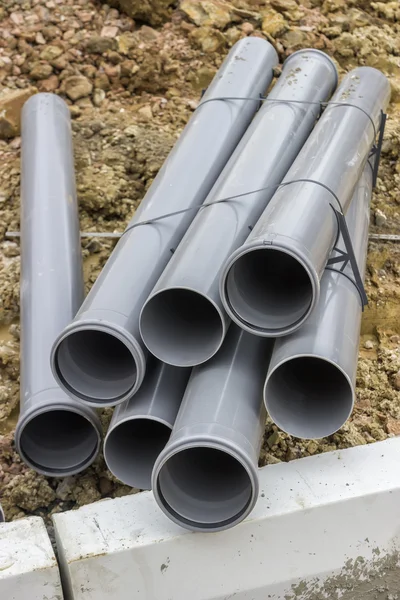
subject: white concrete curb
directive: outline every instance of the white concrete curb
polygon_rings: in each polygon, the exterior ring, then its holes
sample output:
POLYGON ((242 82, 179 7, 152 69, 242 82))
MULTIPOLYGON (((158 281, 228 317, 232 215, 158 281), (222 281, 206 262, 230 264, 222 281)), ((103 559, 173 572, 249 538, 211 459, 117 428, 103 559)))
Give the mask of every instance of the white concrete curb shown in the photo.
POLYGON ((260 472, 261 485, 259 501, 251 516, 243 523, 231 530, 212 534, 190 533, 171 523, 158 509, 150 493, 99 502, 74 511, 53 515, 61 567, 64 577, 64 591, 68 600, 226 600, 273 600, 372 599, 389 599, 400 591, 400 573, 398 555, 400 548, 400 438, 374 444, 265 467, 260 472))
POLYGON ((59 570, 52 546, 42 519, 38 517, 30 517, 21 520, 0 524, 0 600, 63 600, 59 570))

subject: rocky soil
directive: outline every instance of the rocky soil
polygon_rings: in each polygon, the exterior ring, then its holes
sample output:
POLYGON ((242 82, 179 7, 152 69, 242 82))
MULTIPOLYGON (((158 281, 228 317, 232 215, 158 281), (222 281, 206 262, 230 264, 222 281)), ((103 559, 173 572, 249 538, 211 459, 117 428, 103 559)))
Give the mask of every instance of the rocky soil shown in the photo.
MULTIPOLYGON (((248 35, 265 37, 275 46, 282 61, 295 50, 312 46, 325 51, 337 61, 341 74, 359 64, 377 67, 390 77, 392 97, 379 180, 372 204, 370 230, 374 233, 400 233, 400 6, 398 1, 370 2, 366 0, 233 0, 229 3, 221 0, 112 0, 112 6, 91 0, 1 0, 0 9, 0 497, 9 520, 32 514, 45 516, 106 497, 112 497, 137 492, 117 482, 106 469, 102 458, 79 476, 58 480, 41 477, 22 465, 13 447, 13 432, 18 414, 19 378, 19 240, 5 237, 6 231, 19 231, 20 140, 19 127, 20 108, 27 97, 37 90, 58 93, 69 103, 73 122, 77 184, 82 231, 122 231, 180 133, 232 43, 248 35)), ((262 465, 375 441, 400 434, 400 243, 371 241, 366 285, 370 303, 364 316, 357 381, 357 401, 352 418, 338 433, 324 440, 302 442, 284 434, 268 422, 260 461, 262 465)), ((94 237, 83 241, 86 280, 88 290, 110 253, 115 242, 94 237)), ((106 410, 103 416, 105 428, 111 413, 106 410)))

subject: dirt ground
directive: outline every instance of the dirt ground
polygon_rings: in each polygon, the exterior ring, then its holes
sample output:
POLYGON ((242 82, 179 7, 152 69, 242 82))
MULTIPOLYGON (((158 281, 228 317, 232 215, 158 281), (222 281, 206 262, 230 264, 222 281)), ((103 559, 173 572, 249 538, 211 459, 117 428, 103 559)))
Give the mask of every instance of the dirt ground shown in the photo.
MULTIPOLYGON (((2 0, 0 7, 0 101, 11 90, 28 92, 31 87, 60 94, 70 105, 73 122, 77 184, 82 231, 122 231, 197 104, 202 89, 208 85, 232 43, 248 35, 264 36, 276 46, 282 62, 293 50, 316 46, 336 59, 342 73, 358 65, 376 66, 389 76, 392 86, 392 99, 377 190, 374 195, 371 212, 371 233, 400 233, 400 6, 398 1, 372 2, 365 0, 269 0, 232 0, 229 4, 218 0, 145 0, 113 0, 112 6, 89 0, 2 0)), ((81 475, 60 480, 41 477, 23 465, 13 447, 13 432, 18 416, 19 382, 19 240, 6 238, 5 232, 19 230, 20 138, 14 134, 0 141, 0 497, 8 520, 32 514, 46 516, 106 497, 114 497, 137 492, 117 482, 107 470, 101 457, 81 475)), ((289 437, 268 421, 260 461, 261 465, 377 441, 400 434, 400 242, 370 242, 366 286, 370 304, 364 314, 357 382, 357 402, 352 417, 340 431, 326 439, 305 442, 289 437)), ((95 238, 82 241, 87 289, 93 283, 115 244, 111 241, 95 238)), ((110 417, 110 409, 102 414, 105 428, 110 417)), ((7 137, 2 130, 0 110, 0 137, 7 137)))

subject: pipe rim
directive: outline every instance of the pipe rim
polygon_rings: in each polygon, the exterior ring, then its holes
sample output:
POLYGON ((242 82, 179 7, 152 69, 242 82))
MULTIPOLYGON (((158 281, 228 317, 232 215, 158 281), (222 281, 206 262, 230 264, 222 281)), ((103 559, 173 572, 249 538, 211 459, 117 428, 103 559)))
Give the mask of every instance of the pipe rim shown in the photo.
MULTIPOLYGON (((141 415, 128 416, 120 420, 111 427, 110 426, 104 439, 103 446, 103 453, 105 462, 108 468, 113 475, 123 483, 130 486, 138 489, 142 489, 135 485, 132 481, 128 481, 120 477, 116 472, 115 468, 111 468, 109 462, 107 458, 107 443, 110 437, 121 425, 134 421, 141 420, 145 420, 155 422, 165 426, 171 432, 173 428, 172 424, 158 416, 143 414, 139 414, 141 415)), ((151 472, 150 475, 151 478, 151 472)))
POLYGON ((241 452, 230 443, 220 441, 204 436, 198 436, 187 442, 174 442, 168 445, 160 454, 154 466, 152 474, 152 489, 156 502, 160 508, 173 522, 182 527, 195 531, 202 531, 215 532, 225 530, 243 521, 253 510, 258 498, 259 490, 258 468, 248 458, 245 453, 241 452), (239 462, 246 472, 249 478, 251 489, 251 495, 245 507, 236 515, 219 523, 214 523, 210 524, 197 522, 183 517, 172 508, 165 499, 160 489, 159 479, 162 469, 170 458, 182 451, 189 450, 195 448, 205 448, 217 450, 227 454, 239 462))
POLYGON ((28 466, 44 476, 53 477, 64 477, 78 474, 92 464, 98 455, 100 450, 102 439, 102 429, 100 420, 95 413, 91 414, 84 405, 82 407, 78 406, 69 406, 62 402, 59 402, 52 405, 50 411, 48 406, 41 406, 25 414, 21 415, 17 424, 14 437, 17 451, 22 459, 28 466), (92 427, 95 432, 97 437, 96 446, 90 455, 75 466, 70 468, 60 469, 44 467, 27 456, 23 448, 22 442, 22 438, 25 427, 37 417, 43 414, 57 411, 62 411, 74 413, 86 419, 92 427))
POLYGON ((329 55, 322 51, 315 48, 304 48, 306 49, 301 49, 294 52, 284 61, 285 66, 292 58, 292 57, 307 53, 310 54, 316 54, 326 59, 327 63, 332 67, 332 71, 334 76, 334 90, 337 86, 339 81, 338 71, 336 66, 333 60, 329 55))
POLYGON ((196 289, 189 286, 173 286, 159 290, 147 298, 140 312, 139 321, 139 329, 141 337, 148 351, 159 360, 169 365, 182 368, 186 367, 188 368, 197 366, 203 364, 212 358, 220 349, 224 341, 228 329, 227 327, 224 313, 215 301, 204 293, 200 292, 196 289), (220 321, 221 329, 221 334, 219 342, 212 352, 208 353, 200 360, 195 361, 191 360, 189 365, 188 363, 182 364, 182 361, 172 361, 166 354, 165 356, 151 348, 146 337, 143 333, 142 321, 144 312, 149 303, 158 296, 169 291, 186 291, 197 295, 210 304, 217 314, 220 321))
POLYGON ((220 278, 220 296, 225 309, 229 316, 238 326, 254 335, 273 338, 286 336, 298 330, 308 318, 317 304, 320 296, 320 281, 314 269, 309 263, 303 253, 295 252, 280 241, 268 244, 263 241, 256 241, 252 243, 244 245, 231 254, 228 260, 223 267, 220 278), (229 275, 236 261, 247 254, 260 250, 265 251, 276 251, 284 253, 290 256, 297 261, 304 270, 309 279, 311 287, 311 301, 303 316, 294 323, 288 326, 275 329, 258 327, 254 326, 238 315, 231 303, 227 291, 229 275))
POLYGON ((354 386, 350 377, 342 367, 336 362, 323 356, 324 355, 308 352, 310 353, 298 353, 291 356, 280 361, 268 372, 263 388, 263 398, 265 407, 273 422, 284 432, 298 439, 310 440, 311 439, 320 439, 334 434, 345 424, 351 415, 355 404, 355 391, 354 386), (273 374, 283 365, 294 360, 302 358, 308 358, 320 360, 329 364, 336 368, 345 379, 351 392, 352 399, 347 416, 339 426, 332 429, 327 430, 320 435, 311 437, 306 437, 299 435, 289 428, 283 426, 271 415, 267 399, 267 388, 273 374))
POLYGON ((112 323, 102 320, 100 325, 98 320, 91 319, 83 322, 73 322, 66 328, 61 333, 56 339, 51 350, 50 358, 52 373, 60 387, 72 398, 92 408, 103 408, 109 406, 116 406, 131 398, 139 389, 144 379, 146 368, 146 357, 138 341, 128 332, 112 323), (94 331, 105 333, 123 343, 130 353, 136 368, 136 378, 134 383, 129 390, 112 399, 104 401, 94 397, 90 397, 80 393, 71 386, 65 379, 59 367, 58 360, 58 354, 62 343, 71 335, 78 333, 83 331, 94 331))

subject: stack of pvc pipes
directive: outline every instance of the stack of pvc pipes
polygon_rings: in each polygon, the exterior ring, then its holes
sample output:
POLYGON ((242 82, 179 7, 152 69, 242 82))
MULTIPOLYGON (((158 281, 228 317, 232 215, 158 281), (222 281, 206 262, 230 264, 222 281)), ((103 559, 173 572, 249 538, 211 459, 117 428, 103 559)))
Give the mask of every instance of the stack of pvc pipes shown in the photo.
POLYGON ((21 414, 16 433, 16 445, 24 461, 42 474, 62 476, 80 471, 96 458, 102 438, 97 408, 116 406, 104 443, 104 455, 109 469, 124 483, 142 489, 152 489, 158 505, 175 522, 191 530, 216 531, 238 524, 254 507, 258 494, 257 464, 267 411, 280 428, 300 438, 328 436, 344 424, 352 409, 362 306, 350 267, 341 272, 326 269, 329 257, 342 248, 337 211, 344 213, 360 275, 364 275, 372 178, 369 156, 389 97, 389 82, 377 69, 359 68, 346 75, 336 93, 337 71, 329 56, 312 48, 294 53, 284 63, 282 73, 265 99, 279 58, 270 43, 258 38, 245 38, 232 48, 85 300, 83 294, 78 215, 68 106, 56 96, 40 93, 25 104, 22 120, 21 414))

